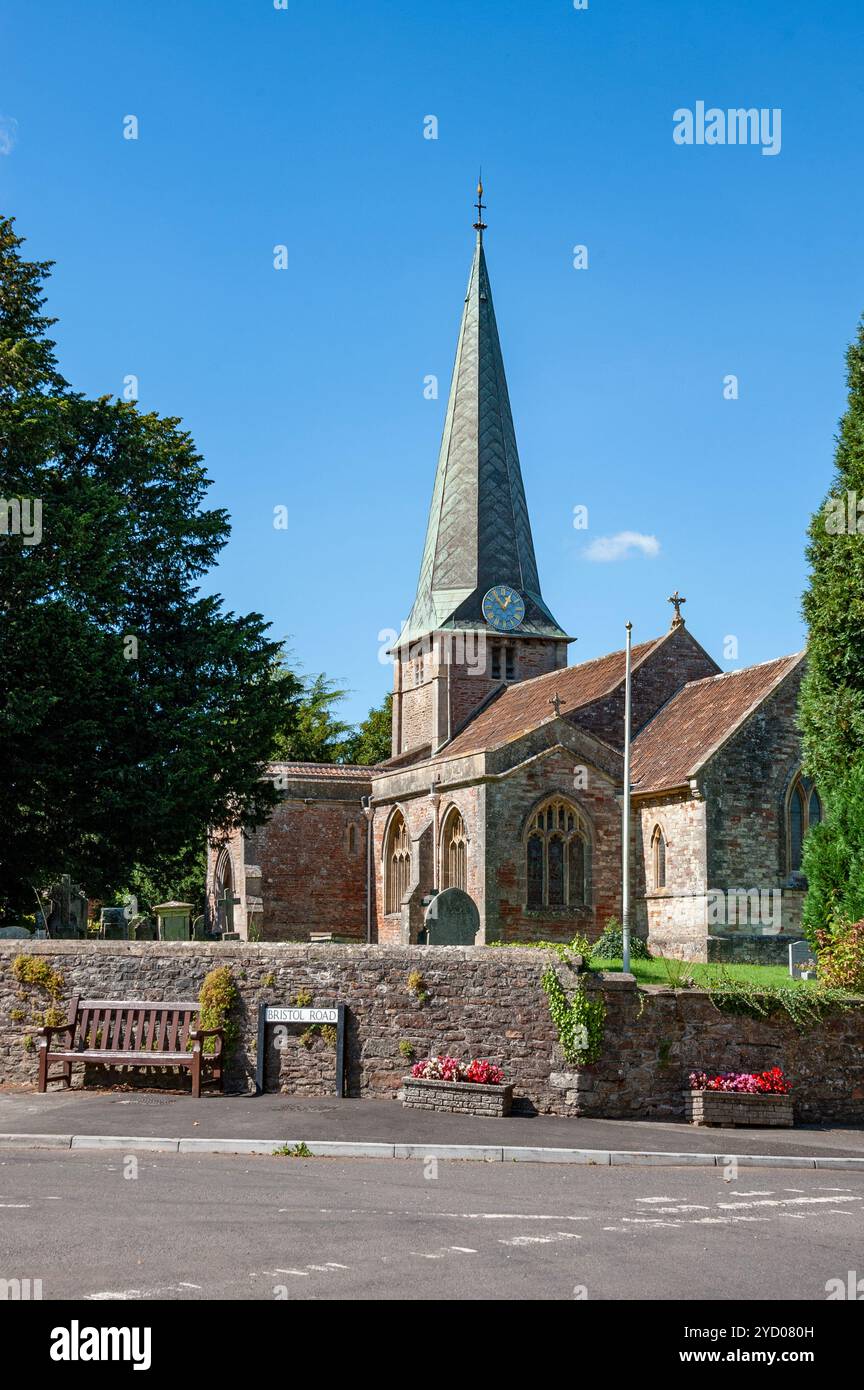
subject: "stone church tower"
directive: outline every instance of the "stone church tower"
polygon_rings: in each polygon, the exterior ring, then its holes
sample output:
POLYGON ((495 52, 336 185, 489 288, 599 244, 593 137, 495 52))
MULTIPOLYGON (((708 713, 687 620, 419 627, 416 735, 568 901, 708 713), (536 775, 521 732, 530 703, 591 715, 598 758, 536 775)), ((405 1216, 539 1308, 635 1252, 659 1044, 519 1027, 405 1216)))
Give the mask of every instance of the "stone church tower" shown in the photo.
POLYGON ((434 754, 500 684, 521 681, 565 666, 568 638, 543 601, 483 243, 482 189, 479 185, 476 245, 466 294, 416 594, 410 615, 393 651, 395 659, 392 753, 396 756, 426 748, 434 754), (498 586, 522 597, 525 611, 517 633, 505 636, 492 635, 482 610, 484 597, 498 586))

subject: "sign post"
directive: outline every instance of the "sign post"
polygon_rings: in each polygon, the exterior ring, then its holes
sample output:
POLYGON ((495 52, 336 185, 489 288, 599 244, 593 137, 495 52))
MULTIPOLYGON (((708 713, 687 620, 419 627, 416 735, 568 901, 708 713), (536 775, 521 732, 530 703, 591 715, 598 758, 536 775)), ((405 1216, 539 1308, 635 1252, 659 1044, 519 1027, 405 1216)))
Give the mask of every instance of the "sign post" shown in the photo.
POLYGON ((335 1092, 338 1098, 345 1098, 345 1020, 346 1008, 344 1004, 322 1007, 298 1007, 260 1004, 258 1016, 258 1039, 256 1063, 256 1095, 264 1092, 264 1080, 266 1029, 268 1024, 286 1025, 297 1024, 335 1024, 337 1029, 336 1050, 336 1073, 335 1092))

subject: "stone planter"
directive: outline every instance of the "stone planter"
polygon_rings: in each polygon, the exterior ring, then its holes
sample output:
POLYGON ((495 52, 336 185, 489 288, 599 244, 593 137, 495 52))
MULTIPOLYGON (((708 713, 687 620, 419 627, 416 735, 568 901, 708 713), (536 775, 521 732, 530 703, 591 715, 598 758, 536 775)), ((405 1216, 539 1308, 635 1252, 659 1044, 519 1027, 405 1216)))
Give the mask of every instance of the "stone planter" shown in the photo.
POLYGON ((452 1082, 408 1076, 403 1079, 403 1106, 445 1112, 461 1113, 481 1117, 504 1117, 511 1113, 513 1085, 509 1084, 498 1085, 463 1082, 452 1082))
POLYGON ((793 1127, 793 1103, 791 1095, 686 1090, 684 1094, 686 1119, 696 1126, 752 1127, 793 1127))

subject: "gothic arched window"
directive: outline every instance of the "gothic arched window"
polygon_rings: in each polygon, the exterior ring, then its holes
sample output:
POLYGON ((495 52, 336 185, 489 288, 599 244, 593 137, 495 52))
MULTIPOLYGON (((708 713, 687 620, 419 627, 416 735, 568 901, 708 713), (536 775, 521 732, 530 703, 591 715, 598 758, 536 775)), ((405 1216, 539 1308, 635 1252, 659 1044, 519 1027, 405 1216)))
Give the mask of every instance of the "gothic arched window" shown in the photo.
POLYGON ((808 830, 822 820, 822 808, 820 798, 811 780, 799 771, 792 780, 786 795, 786 852, 788 872, 793 873, 801 870, 804 839, 808 830))
POLYGON ((591 839, 586 823, 575 806, 562 798, 552 798, 532 813, 527 830, 526 852, 527 907, 531 909, 575 907, 590 904, 591 839))
POLYGON ((453 807, 446 816, 443 827, 441 845, 441 868, 440 875, 442 888, 455 887, 467 892, 467 836, 463 818, 457 807, 453 807))
POLYGON ((666 888, 666 841, 664 833, 661 827, 657 825, 654 830, 651 843, 652 853, 652 863, 653 885, 655 890, 666 888))
POLYGON ((394 913, 400 911, 403 899, 409 887, 411 870, 411 846, 406 823, 402 813, 397 811, 393 817, 388 831, 384 862, 385 884, 385 913, 394 913))

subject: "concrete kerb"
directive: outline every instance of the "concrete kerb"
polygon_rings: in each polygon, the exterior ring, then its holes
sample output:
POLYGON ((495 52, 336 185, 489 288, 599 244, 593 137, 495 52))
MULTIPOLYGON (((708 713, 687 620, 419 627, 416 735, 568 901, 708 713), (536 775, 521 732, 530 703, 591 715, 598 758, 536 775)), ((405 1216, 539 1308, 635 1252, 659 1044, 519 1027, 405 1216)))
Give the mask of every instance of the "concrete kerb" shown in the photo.
POLYGON ((331 1141, 276 1138, 266 1139, 171 1138, 130 1136, 31 1134, 0 1134, 0 1149, 41 1149, 173 1152, 206 1155, 273 1155, 275 1151, 305 1146, 311 1157, 429 1159, 494 1162, 532 1162, 574 1164, 589 1166, 649 1166, 724 1167, 732 1162, 744 1167, 800 1168, 864 1171, 864 1159, 845 1156, 807 1156, 645 1151, 621 1151, 544 1147, 331 1141))

